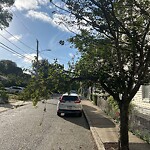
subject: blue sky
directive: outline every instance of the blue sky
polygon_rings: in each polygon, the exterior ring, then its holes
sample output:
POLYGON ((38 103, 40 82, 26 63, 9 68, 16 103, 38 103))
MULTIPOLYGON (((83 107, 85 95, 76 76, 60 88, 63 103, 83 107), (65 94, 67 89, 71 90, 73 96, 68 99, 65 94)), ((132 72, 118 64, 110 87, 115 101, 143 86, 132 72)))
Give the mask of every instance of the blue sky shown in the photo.
MULTIPOLYGON (((36 41, 38 38, 39 44, 39 48, 40 54, 39 59, 48 59, 50 63, 56 58, 57 58, 60 64, 64 64, 66 69, 67 67, 67 62, 70 61, 73 56, 78 57, 76 54, 77 50, 73 48, 70 48, 70 44, 66 42, 64 46, 63 46, 59 44, 60 39, 61 40, 66 40, 70 37, 74 35, 73 33, 67 30, 66 25, 55 23, 59 21, 61 16, 57 14, 53 14, 52 11, 56 9, 53 5, 50 4, 49 0, 15 0, 14 6, 9 10, 13 13, 13 19, 10 23, 10 26, 4 30, 0 31, 0 40, 3 44, 5 44, 0 46, 4 46, 5 45, 9 47, 25 57, 23 58, 16 54, 14 54, 5 49, 1 47, 0 48, 0 60, 7 59, 16 62, 17 66, 24 68, 30 68, 31 66, 31 60, 33 60, 36 55, 36 41), (51 51, 44 51, 47 49, 51 49, 51 51)), ((58 4, 57 5, 61 6, 62 5, 58 1, 54 1, 58 4)), ((74 32, 76 30, 75 26, 74 28, 74 32)))

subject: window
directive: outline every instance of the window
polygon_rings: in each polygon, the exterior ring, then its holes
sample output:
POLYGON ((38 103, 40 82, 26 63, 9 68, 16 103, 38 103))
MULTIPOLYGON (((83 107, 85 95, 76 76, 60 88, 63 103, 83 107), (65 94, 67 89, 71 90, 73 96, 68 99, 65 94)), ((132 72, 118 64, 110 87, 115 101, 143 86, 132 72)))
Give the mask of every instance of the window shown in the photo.
POLYGON ((74 101, 78 100, 78 97, 76 96, 63 96, 62 100, 69 101, 74 101))

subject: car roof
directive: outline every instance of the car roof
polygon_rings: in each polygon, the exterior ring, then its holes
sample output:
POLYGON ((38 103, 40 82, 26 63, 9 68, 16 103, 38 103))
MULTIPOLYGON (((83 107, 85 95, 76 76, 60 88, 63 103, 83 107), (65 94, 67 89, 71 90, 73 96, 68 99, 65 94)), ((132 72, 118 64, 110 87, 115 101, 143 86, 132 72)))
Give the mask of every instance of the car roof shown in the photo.
POLYGON ((69 93, 71 94, 66 93, 61 96, 78 96, 78 94, 74 93, 69 93))

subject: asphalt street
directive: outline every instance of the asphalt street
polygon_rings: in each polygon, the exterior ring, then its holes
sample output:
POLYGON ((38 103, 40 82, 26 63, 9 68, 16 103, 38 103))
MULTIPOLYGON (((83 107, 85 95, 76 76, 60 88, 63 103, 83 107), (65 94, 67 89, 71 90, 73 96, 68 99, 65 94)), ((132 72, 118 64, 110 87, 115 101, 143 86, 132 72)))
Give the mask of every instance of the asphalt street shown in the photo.
POLYGON ((81 150, 97 150, 96 146, 90 131, 86 120, 84 116, 80 117, 74 116, 70 116, 58 117, 56 114, 56 109, 57 99, 53 99, 47 101, 46 108, 46 113, 44 110, 46 104, 39 102, 37 107, 35 108, 30 104, 14 109, 11 109, 0 114, 0 150, 81 150))

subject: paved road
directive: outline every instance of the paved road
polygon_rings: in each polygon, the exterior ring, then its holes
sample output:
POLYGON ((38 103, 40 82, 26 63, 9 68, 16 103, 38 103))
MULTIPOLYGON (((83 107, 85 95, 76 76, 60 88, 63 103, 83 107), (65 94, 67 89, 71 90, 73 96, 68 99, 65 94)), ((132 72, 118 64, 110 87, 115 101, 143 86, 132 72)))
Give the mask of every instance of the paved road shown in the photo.
POLYGON ((20 107, 16 109, 5 111, 7 112, 0 113, 0 150, 97 150, 96 146, 90 131, 88 125, 84 116, 80 118, 74 116, 58 117, 56 114, 56 107, 57 99, 52 99, 54 100, 49 100, 46 106, 46 111, 44 114, 44 108, 45 104, 39 103, 37 108, 34 109, 32 105, 27 105, 20 107))

